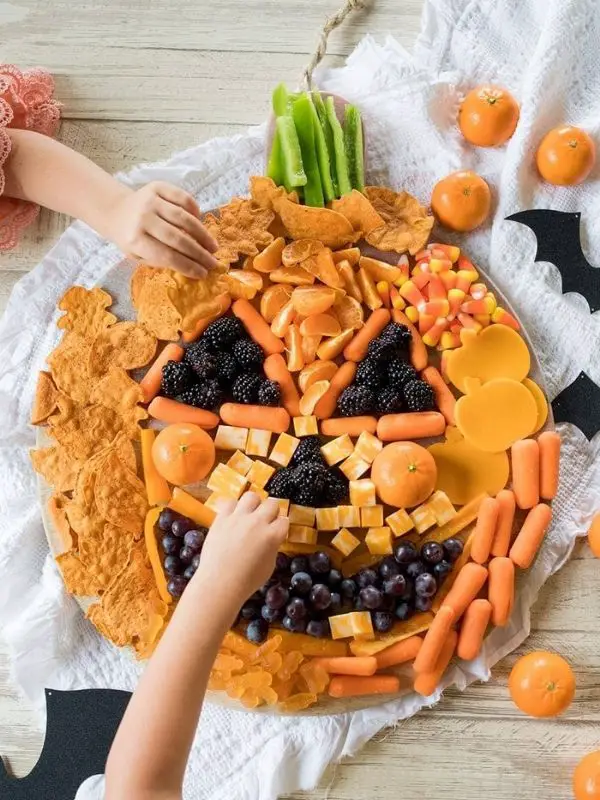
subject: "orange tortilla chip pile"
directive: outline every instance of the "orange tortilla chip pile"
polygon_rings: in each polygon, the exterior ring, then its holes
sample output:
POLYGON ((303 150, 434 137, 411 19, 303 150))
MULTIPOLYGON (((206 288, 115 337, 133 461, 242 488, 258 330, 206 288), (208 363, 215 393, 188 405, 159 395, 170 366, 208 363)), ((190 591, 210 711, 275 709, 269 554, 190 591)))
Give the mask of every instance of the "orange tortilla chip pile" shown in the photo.
POLYGON ((419 204, 418 200, 406 192, 397 192, 385 187, 365 187, 365 194, 375 210, 385 222, 384 226, 371 230, 365 237, 366 241, 373 246, 381 250, 402 253, 408 251, 412 256, 423 248, 427 242, 435 219, 427 213, 427 209, 419 204))

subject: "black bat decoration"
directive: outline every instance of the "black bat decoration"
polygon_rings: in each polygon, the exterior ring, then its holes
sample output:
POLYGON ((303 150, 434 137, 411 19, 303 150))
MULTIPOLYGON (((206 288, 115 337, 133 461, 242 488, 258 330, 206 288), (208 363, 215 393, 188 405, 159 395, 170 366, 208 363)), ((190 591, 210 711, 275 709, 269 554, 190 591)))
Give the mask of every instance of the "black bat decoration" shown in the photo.
POLYGON ((552 402, 552 406, 555 422, 569 422, 577 426, 589 440, 600 430, 600 387, 587 376, 586 372, 581 372, 575 380, 561 392, 552 402))
POLYGON ((128 692, 112 690, 85 690, 64 692, 46 689, 47 723, 44 745, 38 761, 27 777, 16 779, 9 776, 4 765, 0 763, 0 799, 5 800, 73 800, 81 784, 91 776, 104 773, 106 760, 114 737, 131 696, 128 692))
POLYGON ((505 218, 510 221, 515 221, 529 227, 536 236, 537 244, 536 261, 547 261, 555 265, 562 275, 562 293, 576 292, 585 297, 592 313, 600 309, 600 269, 593 267, 587 260, 582 250, 580 236, 580 213, 568 213, 546 209, 533 209, 516 213, 505 218))

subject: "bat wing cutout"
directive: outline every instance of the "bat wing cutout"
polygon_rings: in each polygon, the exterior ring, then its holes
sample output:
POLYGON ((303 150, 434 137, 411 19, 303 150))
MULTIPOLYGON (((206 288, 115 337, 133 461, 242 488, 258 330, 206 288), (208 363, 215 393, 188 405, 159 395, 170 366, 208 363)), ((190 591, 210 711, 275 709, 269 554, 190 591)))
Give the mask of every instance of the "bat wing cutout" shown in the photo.
POLYGON ((8 774, 4 765, 0 762, 0 799, 5 800, 73 800, 81 784, 91 776, 104 773, 106 760, 114 737, 131 696, 128 692, 112 690, 98 690, 62 691, 46 690, 47 721, 45 740, 39 760, 26 777, 17 780, 8 774))
POLYGON ((561 274, 563 293, 576 292, 582 295, 588 302, 592 314, 600 309, 600 268, 593 267, 586 258, 582 249, 580 235, 580 213, 569 213, 546 209, 533 209, 519 212, 507 217, 507 221, 514 221, 529 227, 535 235, 537 242, 535 261, 547 261, 555 265, 561 274))
POLYGON ((585 372, 581 372, 578 377, 557 396, 552 403, 555 422, 569 422, 577 426, 589 440, 600 430, 600 387, 589 378, 585 372))

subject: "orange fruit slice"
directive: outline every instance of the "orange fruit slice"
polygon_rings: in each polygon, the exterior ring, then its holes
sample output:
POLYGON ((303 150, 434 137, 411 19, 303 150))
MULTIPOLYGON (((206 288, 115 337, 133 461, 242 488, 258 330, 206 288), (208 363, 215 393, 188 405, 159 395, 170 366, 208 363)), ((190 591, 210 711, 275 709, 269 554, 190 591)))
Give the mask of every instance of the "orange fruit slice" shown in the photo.
POLYGON ((351 296, 359 302, 362 302, 363 298, 362 293, 358 284, 353 268, 349 262, 343 259, 338 265, 338 269, 342 278, 347 294, 351 296))
POLYGON ((300 400, 299 407, 301 415, 306 416, 310 416, 313 412, 317 403, 330 387, 330 382, 327 380, 318 380, 309 387, 300 400))
POLYGON ((230 296, 236 299, 253 299, 256 295, 263 287, 263 282, 262 278, 258 273, 248 270, 241 270, 233 269, 222 276, 226 280, 230 296))
POLYGON ((302 267, 311 274, 317 277, 323 283, 327 286, 334 288, 343 288, 343 282, 336 266, 333 260, 332 253, 329 248, 323 248, 321 251, 302 262, 302 267))
POLYGON ((305 364, 309 364, 315 361, 317 350, 321 342, 322 337, 319 334, 314 336, 302 336, 302 351, 305 364))
POLYGON ((345 295, 336 299, 333 309, 336 314, 342 329, 349 329, 358 330, 364 325, 364 313, 362 305, 357 299, 349 295, 345 295))
POLYGON ((333 305, 336 300, 336 293, 334 289, 323 286, 299 286, 293 290, 292 297, 292 302, 298 313, 304 316, 308 316, 325 312, 333 305))
POLYGON ((285 246, 285 240, 282 236, 275 239, 263 250, 253 258, 253 269, 263 273, 268 273, 280 267, 282 263, 282 252, 285 246))
POLYGON ((337 372, 338 366, 332 361, 317 360, 309 364, 303 368, 298 377, 298 384, 300 389, 304 394, 315 383, 319 381, 331 381, 333 375, 337 372))
POLYGON ((339 322, 333 315, 325 313, 319 313, 310 315, 304 319, 300 326, 300 333, 304 336, 336 336, 341 333, 341 327, 339 322))
POLYGON ((352 247, 332 252, 334 263, 338 264, 342 261, 347 261, 352 266, 357 264, 361 255, 360 247, 352 247))
POLYGON ((296 312, 290 300, 279 311, 274 318, 271 324, 271 330, 275 336, 282 338, 285 336, 290 326, 296 317, 296 312))
POLYGON ((318 240, 308 239, 300 239, 290 243, 283 249, 281 262, 286 266, 294 266, 323 250, 324 246, 322 242, 318 240))
POLYGON ((290 286, 283 284, 276 284, 267 288, 261 296, 260 305, 260 313, 267 323, 271 324, 277 314, 290 299, 293 291, 290 286))
POLYGON ((381 281, 387 281, 393 283, 402 277, 402 270, 397 266, 392 265, 377 259, 361 256, 359 260, 359 266, 367 271, 376 282, 381 281))
POLYGON ((317 351, 318 358, 322 360, 332 360, 338 356, 342 352, 344 348, 352 339, 354 335, 353 329, 346 329, 337 336, 328 339, 320 345, 317 351))
POLYGON ((314 275, 299 266, 285 267, 277 268, 268 274, 272 282, 296 285, 310 285, 314 283, 315 279, 314 275))
POLYGON ((285 334, 285 341, 288 354, 287 367, 290 372, 298 372, 304 367, 304 358, 302 352, 302 338, 298 326, 294 324, 290 324, 285 334))
POLYGON ((364 303, 372 310, 375 310, 383 306, 383 302, 377 291, 376 285, 372 276, 368 273, 364 267, 360 267, 358 272, 356 275, 356 279, 362 295, 364 303))

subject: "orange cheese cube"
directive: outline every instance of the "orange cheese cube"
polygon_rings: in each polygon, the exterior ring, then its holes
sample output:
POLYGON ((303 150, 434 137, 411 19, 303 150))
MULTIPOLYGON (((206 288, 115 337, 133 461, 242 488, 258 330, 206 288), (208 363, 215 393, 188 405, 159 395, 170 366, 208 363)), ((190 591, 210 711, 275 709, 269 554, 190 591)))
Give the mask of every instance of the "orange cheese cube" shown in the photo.
POLYGON ((370 639, 374 638, 374 633, 370 611, 363 611, 361 612, 351 612, 353 616, 352 624, 353 628, 353 635, 355 639, 370 639))
POLYGON ((308 526, 298 525, 290 525, 287 540, 288 542, 297 543, 301 543, 313 545, 317 543, 318 533, 316 529, 308 526))
POLYGON ((376 505, 376 497, 375 486, 372 480, 368 479, 362 479, 349 482, 349 488, 351 505, 360 507, 376 505))
POLYGON ((363 431, 360 435, 356 443, 354 453, 369 464, 371 464, 377 455, 383 448, 383 443, 375 436, 367 431, 363 431))
POLYGON ((426 503, 426 504, 432 511, 436 519, 437 524, 441 526, 449 522, 456 516, 457 511, 445 492, 438 490, 433 493, 426 503))
POLYGON ((383 526, 383 506, 379 505, 375 505, 361 508, 361 527, 366 527, 366 528, 383 526))
POLYGON ((316 523, 317 529, 326 531, 337 530, 339 527, 338 507, 331 507, 329 508, 316 508, 316 523))
POLYGON ((248 437, 248 429, 246 428, 224 425, 219 425, 214 439, 215 448, 223 450, 240 450, 245 451, 248 437))
POLYGON ((248 433, 248 437, 245 450, 247 455, 253 455, 261 457, 267 457, 270 445, 272 435, 271 431, 259 429, 250 429, 248 433))
POLYGON ((397 511, 387 517, 385 520, 395 537, 399 537, 405 535, 414 528, 414 523, 405 509, 398 509, 397 511))
POLYGON ((294 504, 289 505, 289 518, 291 524, 310 526, 311 528, 315 523, 315 509, 310 507, 302 506, 294 504))
POLYGON ((332 639, 336 639, 352 637, 369 637, 373 636, 373 630, 370 612, 366 611, 358 612, 356 611, 330 617, 329 618, 332 639))
POLYGON ((268 498, 268 492, 264 488, 259 486, 256 484, 250 484, 250 485, 247 491, 250 491, 258 495, 262 501, 268 498))
POLYGON ((254 485, 263 489, 275 471, 275 468, 263 462, 256 460, 253 463, 251 468, 246 476, 249 482, 254 485))
POLYGON ((276 498, 278 502, 279 506, 279 512, 278 516, 288 517, 289 511, 290 503, 289 499, 276 498))
POLYGON ((254 463, 252 459, 239 450, 236 450, 234 454, 230 457, 226 463, 229 467, 237 472, 241 475, 246 476, 254 463))
POLYGON ((356 454, 356 450, 340 464, 340 469, 349 480, 356 480, 368 471, 370 466, 369 463, 356 454))
POLYGON ((246 477, 241 475, 223 463, 219 463, 213 471, 206 485, 209 490, 220 493, 231 499, 239 499, 245 488, 248 482, 246 477))
POLYGON ((296 436, 300 437, 318 434, 318 425, 316 416, 312 415, 313 416, 302 416, 293 418, 294 431, 296 436))
POLYGON ((332 466, 342 461, 352 454, 354 446, 348 434, 344 434, 329 442, 320 449, 328 465, 332 466))
POLYGON ((355 536, 346 528, 342 527, 331 541, 331 545, 344 555, 346 557, 350 555, 360 544, 360 540, 355 536))
POLYGON ((360 508, 353 506, 344 505, 338 507, 338 516, 340 527, 360 527, 360 508))
POLYGON ((274 446, 269 457, 269 460, 274 461, 284 467, 288 465, 300 441, 299 439, 286 433, 281 433, 274 446))
POLYGON ((209 508, 218 513, 218 505, 220 500, 226 500, 231 499, 220 493, 215 491, 204 501, 204 505, 209 508))
POLYGON ((410 517, 418 534, 421 534, 436 524, 436 518, 434 513, 427 503, 425 503, 416 508, 410 513, 410 517))
POLYGON ((374 555, 388 555, 392 554, 392 536, 390 528, 385 525, 380 527, 373 527, 368 530, 365 538, 365 542, 370 553, 374 555))

